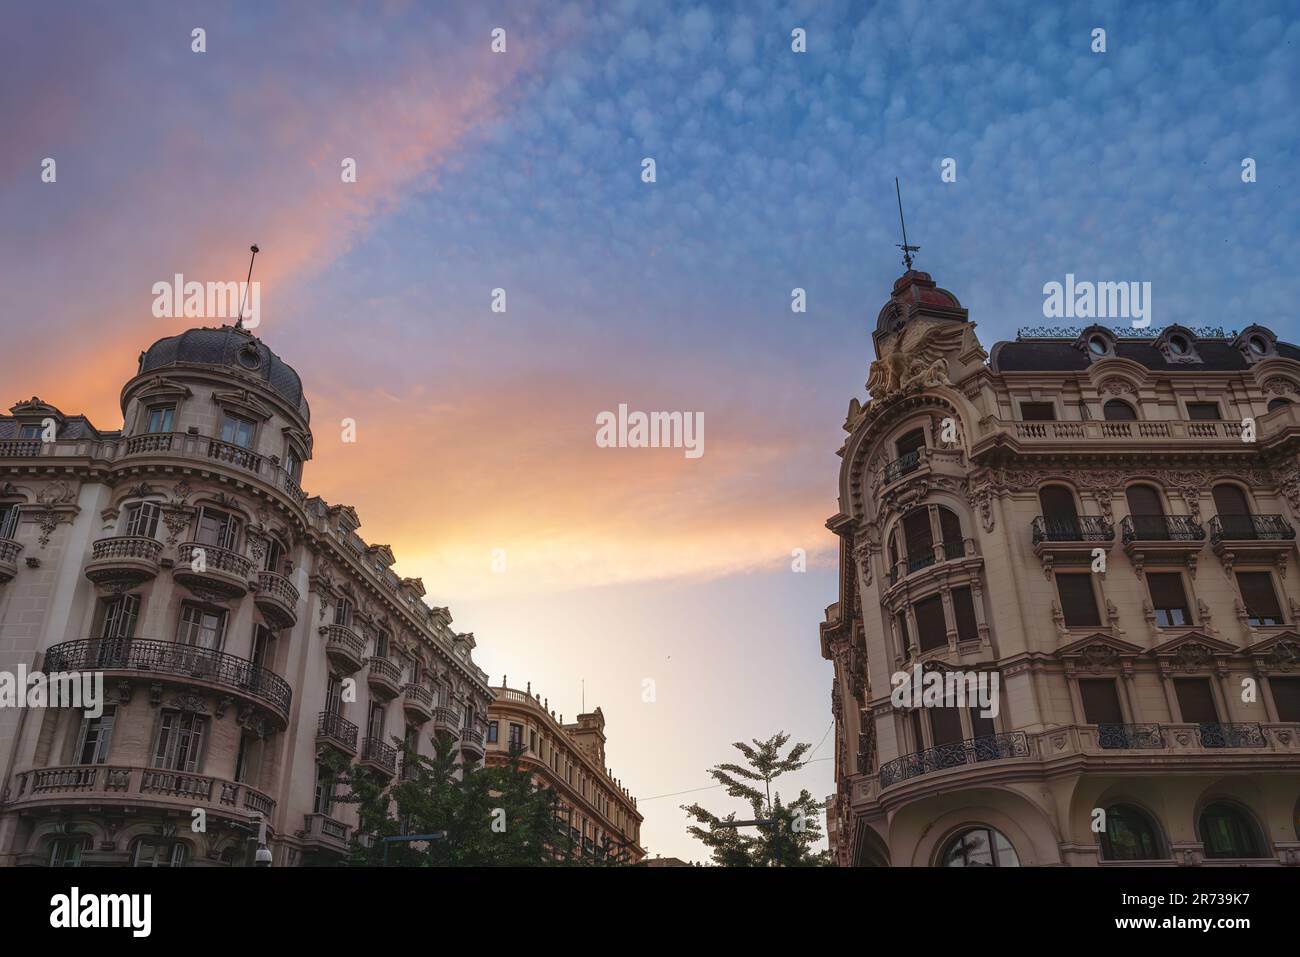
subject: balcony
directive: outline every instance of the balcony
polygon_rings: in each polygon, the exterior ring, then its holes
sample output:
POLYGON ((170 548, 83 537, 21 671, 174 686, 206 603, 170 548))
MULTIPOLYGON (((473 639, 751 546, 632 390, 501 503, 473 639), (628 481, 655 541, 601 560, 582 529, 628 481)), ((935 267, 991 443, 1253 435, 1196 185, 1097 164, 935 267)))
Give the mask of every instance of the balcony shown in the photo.
POLYGON ((356 756, 359 729, 357 725, 347 720, 340 714, 329 711, 319 712, 316 740, 317 745, 331 747, 350 759, 356 756))
POLYGON ((372 692, 388 701, 398 694, 401 683, 401 674, 396 664, 385 657, 373 656, 368 659, 368 683, 372 692))
POLYGON ((403 707, 407 717, 418 723, 424 723, 431 719, 433 711, 433 695, 429 689, 421 685, 413 683, 407 683, 402 687, 403 707))
POLYGON ((1184 420, 1118 421, 1097 419, 1074 421, 1022 421, 988 418, 980 422, 981 434, 972 445, 971 458, 976 459, 995 449, 1002 449, 1004 454, 1047 452, 1112 452, 1126 449, 1127 443, 1160 453, 1242 450, 1271 445, 1284 438, 1288 430, 1295 427, 1286 415, 1273 420, 1262 416, 1257 422, 1257 446, 1242 442, 1243 427, 1240 420, 1184 420))
POLYGON ((1198 726, 1198 737, 1202 748, 1267 748, 1267 741, 1264 735, 1262 725, 1255 723, 1203 723, 1198 726))
POLYGON ((985 736, 944 744, 919 752, 903 756, 881 765, 879 775, 879 785, 882 789, 920 775, 981 762, 1030 756, 1026 733, 1019 731, 1009 733, 985 736))
POLYGON ((959 561, 966 558, 976 558, 973 539, 948 540, 932 545, 917 546, 922 549, 915 555, 907 555, 899 559, 897 563, 889 569, 888 576, 891 587, 904 578, 919 571, 942 563, 959 561))
POLYGON ((40 439, 20 439, 18 440, 8 440, 0 441, 0 458, 33 458, 41 456, 44 444, 40 439))
POLYGON ((360 760, 361 765, 382 775, 391 778, 396 771, 397 757, 397 752, 395 748, 386 744, 379 737, 365 737, 363 742, 360 760))
POLYGON ((1048 568, 1057 563, 1091 562, 1095 548, 1108 550, 1116 537, 1113 525, 1102 516, 1076 516, 1054 517, 1039 515, 1031 523, 1031 535, 1034 552, 1048 568))
POLYGON ((159 559, 163 545, 161 541, 146 537, 119 536, 99 539, 93 543, 91 559, 86 565, 85 576, 96 585, 115 585, 130 588, 156 577, 159 569, 159 559))
POLYGON ((347 851, 350 827, 325 814, 314 813, 304 815, 304 828, 298 835, 306 847, 339 852, 347 851))
POLYGON ((360 670, 364 661, 365 640, 346 625, 333 624, 320 627, 319 631, 326 641, 326 653, 331 663, 344 675, 351 675, 360 670))
POLYGON ((215 439, 209 439, 207 452, 208 458, 238 467, 255 474, 261 474, 263 461, 262 457, 246 448, 222 442, 215 439))
POLYGON ((1263 515, 1250 514, 1246 515, 1216 515, 1209 524, 1211 550, 1228 566, 1240 561, 1284 562, 1295 549, 1296 530, 1283 516, 1273 514, 1263 515))
POLYGON ((461 732, 461 748, 464 753, 472 755, 481 760, 485 755, 484 733, 481 729, 465 727, 461 732))
POLYGON ((915 471, 921 467, 922 457, 920 451, 913 451, 903 455, 886 465, 882 471, 882 485, 888 485, 915 471))
POLYGON ((199 686, 215 692, 233 692, 241 698, 265 708, 286 727, 291 700, 291 687, 282 677, 245 659, 218 651, 178 642, 143 639, 106 638, 77 640, 54 645, 47 651, 43 667, 46 672, 65 671, 98 671, 187 686, 199 686))
POLYGON ((1106 750, 1163 749, 1166 745, 1159 724, 1099 724, 1097 728, 1097 739, 1099 747, 1106 750))
POLYGON ((22 544, 10 539, 0 539, 0 584, 10 580, 16 576, 18 567, 18 557, 23 548, 22 544))
POLYGON ((1123 548, 1140 572, 1146 561, 1183 561, 1195 570, 1197 555, 1202 549, 1206 535, 1203 527, 1189 516, 1125 516, 1121 523, 1123 548))
POLYGON ((145 808, 158 808, 181 813, 188 819, 190 810, 197 806, 244 824, 252 813, 269 820, 275 807, 274 799, 246 784, 204 775, 154 768, 107 765, 76 765, 34 769, 18 774, 17 793, 9 807, 21 806, 25 809, 74 805, 89 807, 113 805, 135 811, 145 808))
POLYGON ((459 716, 453 709, 441 706, 434 709, 434 726, 437 733, 448 735, 454 739, 460 735, 460 721, 459 716))
POLYGON ((197 593, 207 592, 225 598, 241 598, 249 589, 253 566, 251 560, 229 549, 203 543, 189 542, 179 546, 177 564, 173 570, 173 578, 179 583, 197 593))
POLYGON ((264 570, 258 573, 258 583, 254 598, 255 603, 272 628, 288 628, 296 624, 299 591, 287 577, 264 570))

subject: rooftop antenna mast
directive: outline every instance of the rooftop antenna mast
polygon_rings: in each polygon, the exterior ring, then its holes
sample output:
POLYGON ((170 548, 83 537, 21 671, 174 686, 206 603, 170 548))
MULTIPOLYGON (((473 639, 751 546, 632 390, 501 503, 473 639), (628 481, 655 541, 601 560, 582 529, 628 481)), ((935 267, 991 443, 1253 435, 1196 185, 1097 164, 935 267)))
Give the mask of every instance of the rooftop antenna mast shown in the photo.
POLYGON ((900 216, 900 225, 902 230, 903 244, 895 244, 904 251, 903 261, 909 272, 913 269, 913 258, 911 254, 913 252, 919 251, 920 247, 915 245, 908 245, 901 201, 901 193, 899 186, 898 177, 895 178, 896 188, 896 195, 898 199, 898 204, 900 216))
POLYGON ((242 322, 244 314, 245 297, 251 285, 251 276, 256 255, 260 251, 258 245, 254 244, 250 246, 251 254, 247 280, 244 288, 241 292, 241 298, 239 312, 235 326, 236 328, 243 329, 242 322))

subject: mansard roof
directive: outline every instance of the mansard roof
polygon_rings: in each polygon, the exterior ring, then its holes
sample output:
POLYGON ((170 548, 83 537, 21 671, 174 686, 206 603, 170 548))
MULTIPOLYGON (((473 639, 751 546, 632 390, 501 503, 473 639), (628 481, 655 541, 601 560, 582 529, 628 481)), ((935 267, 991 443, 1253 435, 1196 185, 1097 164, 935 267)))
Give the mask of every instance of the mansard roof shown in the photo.
MULTIPOLYGON (((1244 371, 1251 366, 1237 343, 1235 334, 1224 334, 1219 330, 1208 330, 1216 335, 1197 334, 1195 342, 1199 362, 1170 362, 1157 345, 1162 329, 1141 329, 1141 338, 1135 337, 1132 329, 1115 329, 1118 335, 1114 351, 1115 356, 1131 360, 1153 371, 1199 373, 1244 371)), ((990 365, 993 372, 1082 371, 1089 367, 1091 360, 1086 351, 1078 346, 1078 331, 1071 329, 1021 330, 1016 340, 997 342, 990 352, 990 365)), ((1300 361, 1300 347, 1284 342, 1276 342, 1276 356, 1300 361)))

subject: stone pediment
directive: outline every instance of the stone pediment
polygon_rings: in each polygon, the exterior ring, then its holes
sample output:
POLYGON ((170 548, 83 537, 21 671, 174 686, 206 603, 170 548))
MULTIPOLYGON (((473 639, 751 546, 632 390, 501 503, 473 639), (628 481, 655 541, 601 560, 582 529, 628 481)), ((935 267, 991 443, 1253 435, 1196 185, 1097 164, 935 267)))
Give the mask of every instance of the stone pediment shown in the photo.
POLYGON ((1293 669, 1300 670, 1300 634, 1294 630, 1288 630, 1274 635, 1267 639, 1244 649, 1246 653, 1258 659, 1265 668, 1286 671, 1293 669))
POLYGON ((1144 648, 1115 637, 1109 633, 1099 631, 1072 641, 1058 649, 1057 656, 1064 658, 1102 660, 1109 657, 1135 657, 1144 653, 1144 648))
POLYGON ((1214 664, 1217 659, 1238 654, 1237 646, 1210 636, 1199 630, 1193 630, 1163 643, 1152 649, 1150 654, 1169 666, 1191 670, 1208 667, 1214 664))

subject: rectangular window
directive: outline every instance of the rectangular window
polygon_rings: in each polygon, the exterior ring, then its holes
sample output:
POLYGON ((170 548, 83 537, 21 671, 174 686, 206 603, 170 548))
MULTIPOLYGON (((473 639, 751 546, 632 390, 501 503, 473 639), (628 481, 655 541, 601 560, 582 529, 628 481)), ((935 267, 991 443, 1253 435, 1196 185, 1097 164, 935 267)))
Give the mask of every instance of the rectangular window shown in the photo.
POLYGON ((515 723, 509 723, 508 746, 511 750, 522 749, 523 735, 523 726, 515 723))
POLYGON ((1190 624, 1191 618, 1183 586, 1182 574, 1176 573, 1147 573, 1146 577, 1157 624, 1161 627, 1178 627, 1190 624))
POLYGON ((333 772, 325 764, 317 764, 317 770, 313 809, 313 813, 329 816, 332 812, 335 794, 335 784, 333 772))
POLYGON ((116 705, 105 705, 101 716, 97 718, 83 717, 79 733, 77 749, 77 763, 85 765, 106 763, 109 754, 116 709, 116 705))
POLYGON ((497 743, 499 739, 499 721, 490 721, 487 726, 487 739, 488 743, 497 743))
POLYGON ((972 732, 972 737, 977 738, 994 736, 997 732, 993 717, 986 717, 981 713, 986 710, 977 705, 973 705, 969 709, 972 732))
POLYGON ((342 684, 340 676, 332 673, 328 676, 327 685, 326 708, 327 714, 342 715, 342 684))
POLYGON ((226 614, 225 610, 213 610, 189 603, 183 603, 177 637, 177 641, 183 644, 214 651, 219 651, 223 645, 226 614))
POLYGON ((138 594, 127 594, 104 600, 100 638, 112 639, 133 637, 135 624, 138 618, 141 598, 138 594))
POLYGON ((334 612, 334 624, 338 625, 349 626, 351 623, 352 611, 352 603, 346 597, 342 597, 335 603, 334 612))
POLYGON ((285 465, 285 470, 295 483, 301 481, 302 465, 302 460, 294 448, 289 448, 286 454, 285 465))
POLYGON ((954 616, 959 642, 978 640, 979 636, 978 626, 971 589, 967 587, 953 589, 951 593, 954 616))
POLYGON ((1056 421, 1054 404, 1049 402, 1020 402, 1020 409, 1022 421, 1056 421))
POLYGON ((227 444, 245 448, 251 448, 256 427, 253 421, 227 413, 223 415, 221 427, 221 441, 227 444))
POLYGON ((268 537, 264 570, 278 574, 283 574, 282 566, 284 551, 280 541, 273 537, 268 537))
POLYGON ((1270 676, 1268 680, 1278 715, 1278 720, 1282 722, 1300 722, 1300 678, 1294 677, 1288 677, 1270 676))
POLYGON ((1115 681, 1111 679, 1079 679, 1079 687, 1084 709, 1085 722, 1093 725, 1108 724, 1124 724, 1115 681))
POLYGON ((932 738, 934 746, 962 741, 964 737, 959 709, 951 706, 928 708, 930 714, 932 738))
POLYGON ((207 718, 191 712, 163 711, 153 757, 152 767, 189 773, 196 773, 200 765, 203 740, 207 718))
POLYGON ((371 706, 367 728, 367 736, 382 741, 384 733, 384 717, 385 719, 384 707, 380 704, 376 703, 371 706))
POLYGON ((917 627, 919 647, 922 652, 947 645, 946 625, 942 601, 939 596, 932 596, 917 603, 913 609, 917 627))
POLYGON ((157 529, 161 511, 159 504, 154 502, 139 502, 127 507, 126 517, 125 535, 131 537, 156 538, 157 529))
POLYGON ((89 840, 81 837, 72 837, 70 838, 56 838, 50 845, 51 850, 49 862, 49 867, 81 867, 81 854, 88 848, 89 840))
POLYGON ((1220 419, 1219 407, 1217 403, 1195 402, 1188 402, 1187 409, 1190 420, 1201 421, 1207 421, 1220 419))
POLYGON ((264 625, 257 623, 254 627, 254 637, 252 659, 252 663, 259 667, 267 667, 269 661, 273 661, 273 651, 276 634, 264 625))
POLYGON ((896 617, 901 653, 904 657, 908 657, 910 653, 910 641, 906 616, 904 612, 899 612, 896 617))
POLYGON ((252 743, 252 738, 249 732, 243 730, 240 735, 235 766, 235 781, 241 783, 245 782, 247 778, 249 754, 252 743))
POLYGON ((1218 723, 1219 719, 1210 684, 1208 679, 1173 679, 1182 721, 1186 723, 1218 723))
POLYGON ((20 427, 19 438, 24 439, 41 439, 44 431, 41 425, 37 424, 25 424, 20 427))
POLYGON ((200 510, 196 531, 195 543, 231 550, 235 549, 238 539, 240 523, 236 516, 204 505, 200 510))
POLYGON ((1282 624, 1281 610, 1273 584, 1271 574, 1267 572, 1238 572, 1236 576, 1243 601, 1247 609, 1249 623, 1253 626, 1282 624))
POLYGON ((374 657, 387 658, 389 649, 389 635, 385 630, 379 629, 376 632, 374 646, 374 657))
POLYGON ((1055 574, 1059 598, 1066 625, 1070 627, 1098 627, 1101 623, 1090 574, 1055 574))
POLYGON ((142 838, 136 842, 132 866, 139 867, 182 867, 186 865, 189 854, 188 847, 183 841, 168 841, 155 838, 142 838))
POLYGON ((146 424, 146 433, 169 433, 173 431, 175 406, 155 406, 148 409, 146 424))
POLYGON ((13 503, 0 503, 0 539, 12 540, 16 538, 20 509, 20 505, 13 503))
POLYGON ((529 753, 535 753, 537 749, 536 731, 529 729, 529 753))

